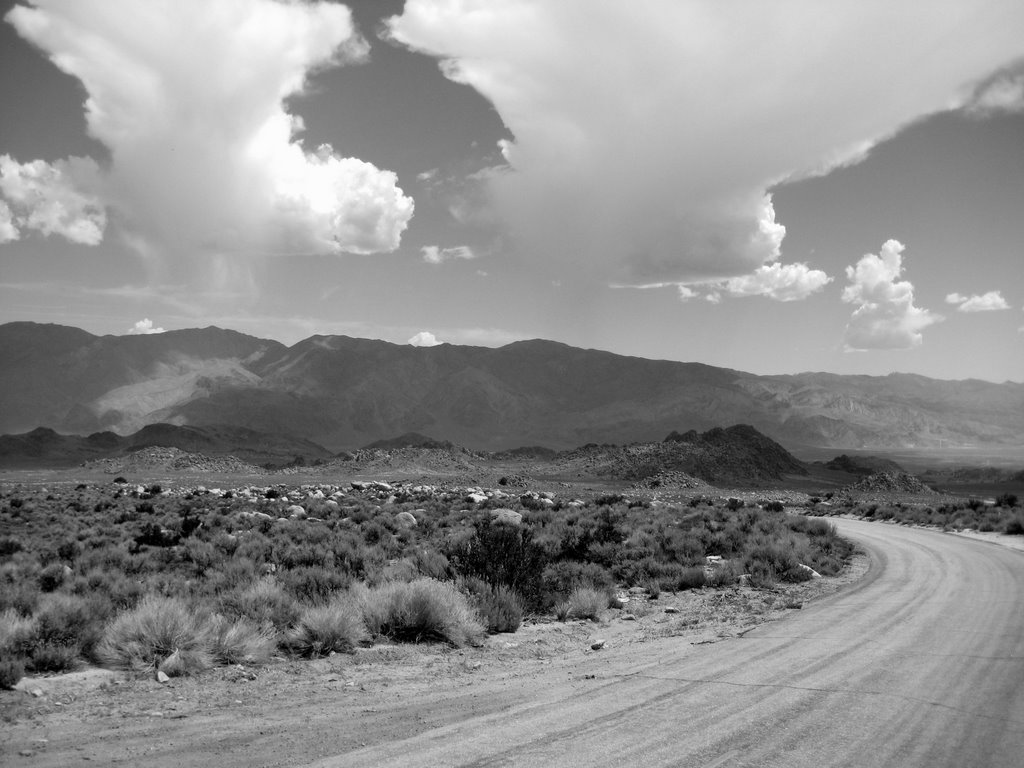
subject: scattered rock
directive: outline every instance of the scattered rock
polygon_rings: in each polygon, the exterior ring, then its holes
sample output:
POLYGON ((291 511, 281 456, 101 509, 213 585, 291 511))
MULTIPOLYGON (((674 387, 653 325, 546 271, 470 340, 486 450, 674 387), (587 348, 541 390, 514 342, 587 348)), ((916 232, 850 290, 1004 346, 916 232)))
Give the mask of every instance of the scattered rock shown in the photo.
POLYGON ((44 693, 42 689, 36 687, 29 690, 30 695, 34 697, 39 698, 43 697, 44 693))
POLYGON ((636 616, 630 613, 625 613, 620 617, 622 621, 636 621, 636 616))
POLYGON ((605 639, 601 639, 595 641, 591 643, 591 649, 597 651, 595 650, 600 650, 604 648, 606 643, 605 639))
POLYGON ((664 609, 664 613, 669 614, 674 614, 679 613, 679 609, 673 606, 666 606, 664 609))
POLYGON ((165 672, 161 670, 157 670, 156 675, 156 681, 160 683, 168 683, 171 679, 165 672))
POLYGON ((800 569, 810 574, 812 579, 818 579, 822 578, 821 574, 816 571, 811 567, 801 563, 797 565, 800 569))

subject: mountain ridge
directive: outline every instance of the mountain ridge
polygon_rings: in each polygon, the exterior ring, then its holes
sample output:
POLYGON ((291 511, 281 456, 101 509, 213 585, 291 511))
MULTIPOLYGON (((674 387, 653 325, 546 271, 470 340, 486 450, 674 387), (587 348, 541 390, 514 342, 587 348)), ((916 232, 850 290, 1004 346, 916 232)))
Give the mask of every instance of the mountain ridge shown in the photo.
POLYGON ((214 326, 146 335, 97 336, 73 327, 21 321, 0 326, 0 433, 22 433, 40 426, 80 434, 109 431, 125 436, 158 421, 181 426, 227 425, 310 440, 336 452, 417 431, 478 450, 500 450, 535 444, 567 449, 590 442, 660 441, 669 431, 706 430, 732 424, 748 424, 787 447, 886 448, 998 445, 1024 446, 1024 384, 937 380, 915 374, 873 376, 826 373, 759 375, 704 364, 632 357, 540 339, 519 341, 497 348, 446 344, 422 348, 348 336, 313 335, 290 346, 214 326))

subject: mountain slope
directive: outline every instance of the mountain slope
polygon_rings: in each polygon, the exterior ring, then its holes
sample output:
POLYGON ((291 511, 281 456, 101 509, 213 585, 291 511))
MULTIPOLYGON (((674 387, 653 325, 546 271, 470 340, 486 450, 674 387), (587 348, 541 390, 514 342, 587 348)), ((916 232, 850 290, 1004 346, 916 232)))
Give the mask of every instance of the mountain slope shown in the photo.
POLYGON ((527 444, 567 449, 590 442, 657 441, 670 430, 705 430, 737 423, 747 424, 789 447, 873 448, 992 445, 1024 446, 1024 384, 938 380, 904 374, 876 377, 813 373, 782 376, 761 376, 699 364, 634 358, 542 340, 517 342, 497 349, 444 344, 426 349, 342 336, 314 336, 290 346, 212 327, 141 336, 95 336, 75 328, 29 323, 0 324, 0 432, 27 432, 41 425, 61 432, 129 434, 153 422, 199 426, 224 425, 312 440, 333 450, 356 447, 414 431, 476 449, 499 450, 527 444))

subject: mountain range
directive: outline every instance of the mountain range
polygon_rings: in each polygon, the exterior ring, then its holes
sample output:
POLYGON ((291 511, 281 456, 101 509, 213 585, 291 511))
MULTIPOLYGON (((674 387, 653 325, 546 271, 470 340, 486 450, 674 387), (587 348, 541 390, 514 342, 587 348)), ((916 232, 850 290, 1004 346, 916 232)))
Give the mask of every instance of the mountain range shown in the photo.
POLYGON ((291 346, 214 327, 145 335, 97 336, 73 327, 27 322, 0 324, 0 433, 28 433, 40 426, 66 434, 112 433, 124 436, 157 423, 234 430, 247 430, 316 443, 332 451, 355 448, 413 431, 475 449, 497 451, 528 445, 565 449, 591 442, 659 441, 669 433, 746 423, 791 449, 806 447, 849 449, 1024 446, 1024 384, 937 380, 906 373, 880 377, 818 373, 759 375, 697 363, 642 359, 541 340, 520 341, 497 348, 448 345, 417 347, 343 336, 313 336, 291 346))

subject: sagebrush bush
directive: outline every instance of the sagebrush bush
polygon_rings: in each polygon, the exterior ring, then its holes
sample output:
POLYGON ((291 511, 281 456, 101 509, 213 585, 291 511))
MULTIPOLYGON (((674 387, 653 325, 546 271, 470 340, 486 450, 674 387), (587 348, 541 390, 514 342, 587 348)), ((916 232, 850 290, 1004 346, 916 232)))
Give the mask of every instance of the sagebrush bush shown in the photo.
POLYGON ((302 607, 281 585, 272 579, 265 578, 238 591, 222 595, 220 599, 220 611, 230 617, 247 618, 259 625, 269 623, 279 632, 285 632, 296 623, 302 612, 302 607))
POLYGON ((24 666, 20 659, 12 659, 0 657, 0 690, 8 690, 14 688, 24 675, 24 666))
POLYGON ((522 602, 518 595, 510 589, 502 585, 494 587, 478 579, 467 577, 460 585, 470 596, 471 602, 476 611, 477 615, 489 634, 506 633, 514 633, 521 625, 523 614, 522 602))
POLYGON ((543 601, 542 573, 547 559, 544 551, 533 539, 532 529, 525 526, 514 526, 494 523, 488 515, 475 521, 473 534, 466 538, 452 542, 446 554, 453 568, 461 575, 477 577, 493 585, 505 585, 519 594, 528 608, 539 608, 543 601))
POLYGON ((607 592, 587 587, 578 587, 569 595, 566 618, 587 619, 597 622, 608 605, 609 600, 607 592))
POLYGON ((296 654, 312 657, 327 655, 332 652, 349 653, 369 638, 359 605, 349 594, 336 595, 328 604, 308 607, 303 611, 296 624, 288 633, 285 639, 286 646, 296 654))
POLYGON ((103 631, 103 624, 110 612, 109 603, 100 598, 84 598, 79 596, 59 593, 45 595, 33 617, 34 631, 31 640, 32 647, 26 655, 26 669, 35 672, 53 672, 70 671, 78 665, 80 658, 94 659, 94 651, 103 631))
POLYGON ((217 613, 211 620, 210 633, 210 652, 215 662, 223 664, 262 664, 269 661, 276 649, 278 634, 270 623, 260 626, 245 618, 230 619, 217 613))
POLYGON ((146 596, 136 608, 119 615, 109 623, 96 650, 97 658, 108 666, 139 672, 159 668, 169 675, 195 673, 212 665, 210 623, 207 616, 195 611, 181 599, 153 596, 146 596))
POLYGON ((366 627, 373 636, 380 636, 399 641, 443 641, 459 647, 478 639, 485 631, 465 596, 450 583, 427 578, 421 578, 409 583, 387 583, 357 591, 366 627))

